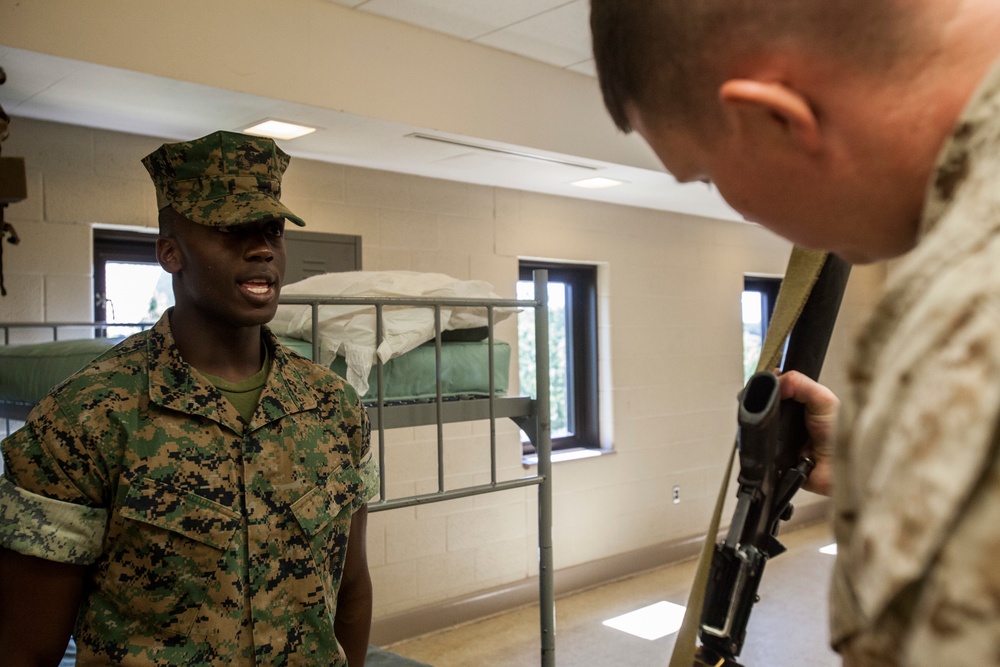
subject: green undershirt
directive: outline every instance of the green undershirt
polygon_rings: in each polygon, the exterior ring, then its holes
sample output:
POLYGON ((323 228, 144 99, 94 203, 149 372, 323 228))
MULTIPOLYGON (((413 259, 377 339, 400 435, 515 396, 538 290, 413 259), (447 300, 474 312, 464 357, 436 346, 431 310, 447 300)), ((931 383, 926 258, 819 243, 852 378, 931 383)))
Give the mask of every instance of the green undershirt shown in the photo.
POLYGON ((260 371, 246 379, 238 382, 231 382, 219 377, 202 372, 203 374, 236 408, 247 423, 251 422, 259 401, 260 396, 264 388, 271 365, 269 355, 265 346, 263 366, 260 371))

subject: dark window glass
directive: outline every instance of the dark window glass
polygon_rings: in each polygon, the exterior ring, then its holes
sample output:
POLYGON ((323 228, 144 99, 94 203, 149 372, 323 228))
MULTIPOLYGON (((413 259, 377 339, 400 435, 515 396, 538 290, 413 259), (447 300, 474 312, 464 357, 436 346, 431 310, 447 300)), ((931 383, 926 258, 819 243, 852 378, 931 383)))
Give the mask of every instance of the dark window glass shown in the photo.
MULTIPOLYGON (((600 448, 598 396, 597 285, 597 268, 593 266, 521 261, 517 296, 524 299, 534 298, 533 269, 548 270, 550 393, 553 449, 600 448)), ((535 395, 535 370, 534 311, 526 310, 519 314, 519 378, 522 391, 535 395)), ((525 453, 533 453, 533 446, 523 437, 525 453)))

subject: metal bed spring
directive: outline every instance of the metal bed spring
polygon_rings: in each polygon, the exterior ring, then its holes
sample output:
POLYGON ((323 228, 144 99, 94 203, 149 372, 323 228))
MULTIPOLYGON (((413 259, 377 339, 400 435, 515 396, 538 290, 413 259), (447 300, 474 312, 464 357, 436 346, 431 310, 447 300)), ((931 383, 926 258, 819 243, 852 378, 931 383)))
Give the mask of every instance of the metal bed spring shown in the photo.
MULTIPOLYGON (((377 399, 367 407, 373 430, 378 435, 381 499, 368 505, 371 512, 409 507, 530 486, 538 486, 539 596, 541 656, 541 667, 555 667, 555 618, 552 522, 551 426, 549 388, 547 270, 537 270, 533 272, 534 299, 522 300, 409 297, 352 297, 290 296, 281 298, 282 305, 302 305, 311 307, 312 331, 319 329, 319 308, 324 305, 357 305, 374 307, 376 312, 376 348, 384 338, 383 312, 386 307, 421 307, 433 309, 435 328, 436 398, 428 402, 400 404, 386 403, 384 396, 383 361, 375 357, 377 399), (489 383, 489 397, 448 401, 443 398, 441 309, 445 307, 483 308, 487 312, 489 383), (529 308, 535 311, 536 397, 497 397, 494 382, 494 317, 496 308, 529 308), (385 429, 419 425, 437 425, 437 492, 397 498, 388 497, 386 488, 385 429), (444 423, 489 419, 491 474, 490 483, 445 490, 444 423), (537 452, 537 472, 514 480, 498 481, 497 473, 496 419, 511 418, 528 436, 537 452)), ((319 339, 314 335, 312 359, 319 359, 319 339)))
MULTIPOLYGON (((533 272, 534 298, 530 300, 429 298, 287 296, 280 299, 282 305, 305 305, 311 308, 313 332, 318 330, 319 307, 325 305, 370 305, 376 309, 376 348, 384 338, 383 312, 385 308, 403 306, 433 308, 435 324, 436 398, 427 402, 399 404, 387 403, 384 397, 383 362, 376 357, 377 400, 367 407, 373 430, 378 434, 381 498, 368 506, 372 512, 415 506, 530 486, 538 486, 539 597, 541 654, 541 667, 555 667, 555 619, 552 514, 551 424, 549 394, 548 325, 547 271, 537 270, 533 272), (487 310, 489 382, 489 397, 445 401, 442 389, 442 340, 441 311, 443 307, 475 307, 487 310), (535 312, 536 397, 497 397, 494 382, 494 316, 496 308, 531 308, 535 312), (389 428, 437 424, 437 492, 391 499, 386 493, 385 430, 389 428), (444 482, 444 423, 489 419, 491 474, 490 483, 446 490, 444 482), (528 436, 537 452, 536 474, 499 482, 497 473, 496 420, 510 417, 528 436)), ((153 323, 112 323, 47 322, 0 324, 3 345, 10 344, 11 329, 50 329, 54 341, 59 341, 59 332, 68 328, 93 330, 94 335, 105 335, 110 327, 149 328, 153 323)), ((319 338, 313 341, 312 359, 319 359, 319 338)), ((7 416, 3 435, 11 434, 11 418, 7 416)), ((22 409, 24 418, 31 406, 7 406, 22 409)))

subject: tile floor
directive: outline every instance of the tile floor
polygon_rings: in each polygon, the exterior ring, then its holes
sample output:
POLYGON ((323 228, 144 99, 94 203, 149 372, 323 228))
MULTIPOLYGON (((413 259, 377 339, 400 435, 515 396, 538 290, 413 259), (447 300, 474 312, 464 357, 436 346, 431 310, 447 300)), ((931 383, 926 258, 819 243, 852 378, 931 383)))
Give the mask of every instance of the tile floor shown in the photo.
MULTIPOLYGON (((832 542, 828 524, 818 524, 788 532, 781 537, 789 551, 767 563, 760 591, 761 599, 754 609, 740 661, 747 667, 836 667, 841 663, 828 647, 826 590, 834 557, 818 551, 832 542)), ((696 565, 693 561, 659 569, 557 599, 556 664, 560 667, 665 667, 673 647, 675 634, 651 641, 602 625, 602 621, 664 600, 684 605, 696 565)), ((540 642, 538 632, 538 606, 522 608, 486 619, 394 644, 388 648, 398 654, 438 667, 529 667, 540 664, 540 642)))

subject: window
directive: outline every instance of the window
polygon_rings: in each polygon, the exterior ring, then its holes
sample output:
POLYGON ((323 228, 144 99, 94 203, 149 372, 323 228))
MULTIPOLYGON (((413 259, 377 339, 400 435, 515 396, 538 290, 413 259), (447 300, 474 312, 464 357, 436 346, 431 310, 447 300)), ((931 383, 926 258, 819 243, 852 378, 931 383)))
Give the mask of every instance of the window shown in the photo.
MULTIPOLYGON (((597 286, 597 267, 522 260, 520 267, 520 279, 517 286, 517 298, 534 299, 533 269, 548 270, 550 395, 553 449, 600 448, 598 395, 597 286)), ((527 309, 518 316, 519 381, 523 392, 535 392, 535 359, 534 310, 527 309)), ((534 452, 533 445, 522 435, 526 455, 534 452)))
MULTIPOLYGON (((170 277, 158 264, 155 254, 156 235, 152 234, 119 230, 94 229, 94 315, 96 321, 131 323, 154 323, 174 301, 170 277)), ((138 327, 110 327, 108 336, 128 335, 137 331, 138 327)))
POLYGON ((742 298, 743 343, 744 385, 754 373, 760 357, 763 340, 772 316, 777 296, 781 283, 781 278, 745 277, 742 298))

